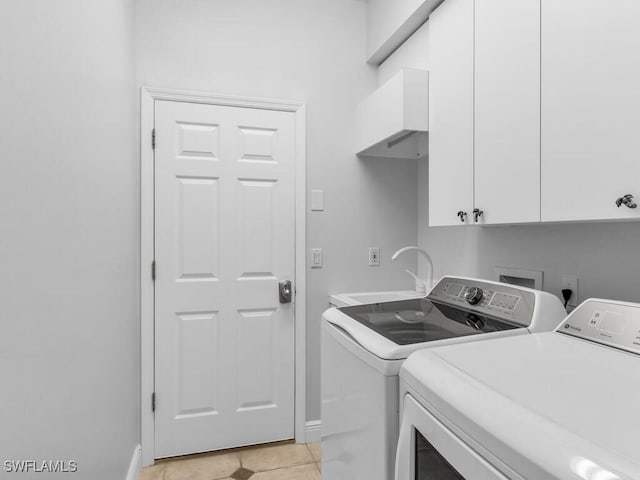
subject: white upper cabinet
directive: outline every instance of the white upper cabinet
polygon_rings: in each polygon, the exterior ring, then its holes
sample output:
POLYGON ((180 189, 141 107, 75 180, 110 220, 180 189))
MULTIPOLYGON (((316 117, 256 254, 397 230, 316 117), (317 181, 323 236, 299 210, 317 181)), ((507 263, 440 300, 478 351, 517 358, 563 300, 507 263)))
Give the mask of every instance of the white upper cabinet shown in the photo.
POLYGON ((640 0, 542 0, 542 221, 559 221, 640 218, 640 208, 616 207, 616 199, 630 193, 640 203, 640 22, 640 0))
POLYGON ((483 212, 476 223, 487 224, 534 222, 540 221, 540 0, 476 0, 475 13, 475 74, 474 207, 483 212))
POLYGON ((429 75, 427 71, 414 69, 403 69, 360 103, 356 111, 356 150, 359 155, 393 158, 416 158, 427 154, 428 107, 429 75))
POLYGON ((429 44, 430 52, 429 199, 430 225, 495 224, 630 219, 640 219, 640 163, 640 0, 447 0, 431 15, 429 44))
POLYGON ((429 98, 429 222, 431 226, 459 225, 470 222, 473 207, 473 112, 474 0, 446 0, 430 17, 430 30, 429 35, 431 64, 429 98))

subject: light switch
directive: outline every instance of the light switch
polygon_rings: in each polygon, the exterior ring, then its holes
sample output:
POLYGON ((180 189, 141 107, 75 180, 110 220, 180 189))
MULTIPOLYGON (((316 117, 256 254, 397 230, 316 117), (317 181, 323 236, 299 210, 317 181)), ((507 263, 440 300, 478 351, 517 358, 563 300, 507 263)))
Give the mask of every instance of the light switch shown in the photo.
POLYGON ((324 190, 312 190, 311 195, 311 211, 324 211, 324 190))
POLYGON ((323 258, 322 249, 320 248, 314 248, 312 249, 311 250, 311 255, 312 259, 311 266, 313 268, 322 268, 323 264, 323 258))

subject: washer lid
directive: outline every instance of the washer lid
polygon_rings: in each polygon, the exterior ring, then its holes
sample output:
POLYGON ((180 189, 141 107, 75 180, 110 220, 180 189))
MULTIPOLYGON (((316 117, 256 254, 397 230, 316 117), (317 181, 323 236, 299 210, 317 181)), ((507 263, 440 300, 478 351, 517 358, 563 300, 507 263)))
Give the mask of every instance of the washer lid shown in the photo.
POLYGON ((459 308, 442 303, 425 299, 410 300, 344 307, 340 309, 341 312, 393 342, 399 345, 406 345, 444 339, 514 329, 520 326, 510 323, 485 315, 463 310, 459 308))
POLYGON ((485 449, 526 478, 603 480, 640 479, 640 357, 635 355, 558 333, 553 332, 497 339, 491 341, 448 346, 416 352, 403 364, 400 376, 425 402, 426 406, 472 446, 480 451, 485 449))
POLYGON ((493 336, 524 331, 523 327, 497 319, 425 299, 410 300, 353 306, 327 310, 323 316, 327 321, 347 332, 359 345, 380 358, 389 360, 404 359, 411 353, 421 348, 456 342, 484 339, 493 336))

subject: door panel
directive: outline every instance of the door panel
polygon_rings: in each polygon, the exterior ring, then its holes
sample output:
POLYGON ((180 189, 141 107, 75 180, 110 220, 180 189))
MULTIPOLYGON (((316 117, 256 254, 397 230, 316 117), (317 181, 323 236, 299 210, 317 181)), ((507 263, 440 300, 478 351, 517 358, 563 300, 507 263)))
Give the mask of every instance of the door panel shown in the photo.
POLYGON ((165 457, 293 438, 294 402, 294 331, 293 304, 279 305, 278 284, 279 280, 294 280, 294 115, 286 112, 162 101, 157 101, 155 122, 157 143, 155 161, 156 183, 156 305, 156 458, 165 457))
POLYGON ((239 338, 243 340, 238 343, 239 363, 238 376, 239 384, 237 409, 243 410, 261 408, 275 408, 277 404, 275 397, 275 378, 277 374, 273 360, 274 343, 273 332, 274 310, 266 311, 239 311, 239 338))
POLYGON ((243 278, 274 277, 274 229, 273 220, 275 216, 274 207, 274 196, 277 184, 271 180, 238 180, 239 217, 240 237, 242 241, 239 247, 239 277, 243 278))
POLYGON ((468 223, 473 207, 473 91, 474 0, 447 0, 432 13, 429 22, 430 61, 429 126, 429 226, 462 225, 456 213, 463 210, 468 214, 466 218, 468 223))
POLYGON ((193 157, 205 159, 217 159, 218 155, 219 132, 218 125, 200 124, 181 122, 177 122, 179 135, 179 157, 184 158, 193 157))
POLYGON ((640 128, 640 90, 638 86, 640 75, 640 63, 636 60, 640 47, 640 3, 636 0, 542 0, 542 221, 553 221, 640 218, 640 209, 616 208, 616 199, 626 194, 633 194, 637 200, 640 196, 640 144, 637 139, 640 128))
POLYGON ((198 278, 202 279, 207 278, 213 279, 217 277, 218 267, 218 225, 219 221, 217 205, 219 204, 218 185, 218 178, 183 178, 177 178, 178 183, 179 207, 178 217, 179 239, 178 247, 179 255, 179 261, 178 280, 198 278))
POLYGON ((478 223, 491 224, 540 221, 540 0, 476 0, 475 47, 475 201, 474 206, 484 212, 478 223))
POLYGON ((218 379, 219 375, 217 357, 219 352, 218 347, 218 312, 178 313, 175 318, 178 323, 177 354, 177 376, 180 380, 179 396, 176 411, 178 417, 190 415, 204 415, 217 414, 218 394, 218 379))

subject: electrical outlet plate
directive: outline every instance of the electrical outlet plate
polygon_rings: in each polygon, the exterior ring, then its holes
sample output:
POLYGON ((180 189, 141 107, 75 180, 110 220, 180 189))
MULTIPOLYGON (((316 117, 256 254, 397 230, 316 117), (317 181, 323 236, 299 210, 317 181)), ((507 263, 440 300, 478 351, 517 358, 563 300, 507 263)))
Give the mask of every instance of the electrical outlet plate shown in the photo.
POLYGON ((368 265, 371 266, 380 266, 380 248, 378 247, 370 247, 369 250, 368 261, 368 265))
POLYGON ((577 307, 578 303, 578 281, 577 277, 572 276, 568 275, 561 275, 561 289, 568 289, 572 290, 572 294, 567 303, 567 307, 577 307))

